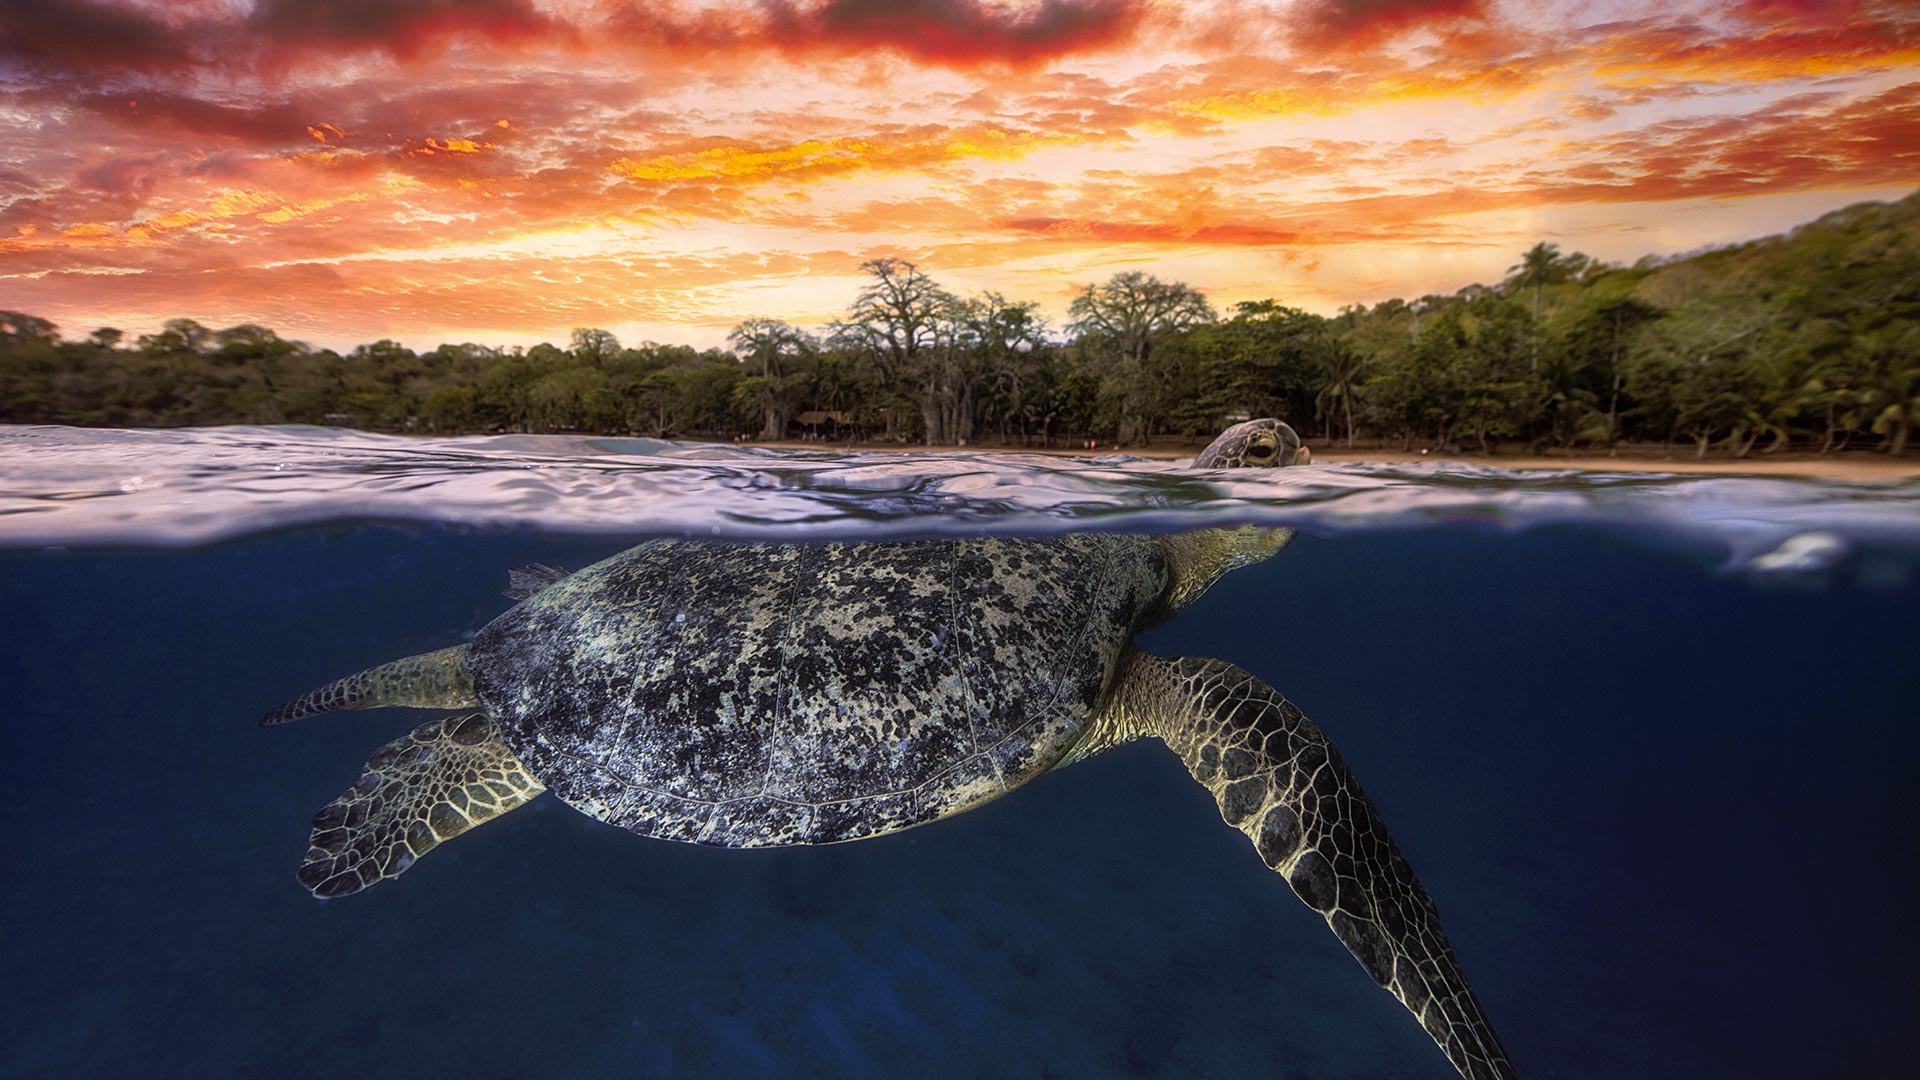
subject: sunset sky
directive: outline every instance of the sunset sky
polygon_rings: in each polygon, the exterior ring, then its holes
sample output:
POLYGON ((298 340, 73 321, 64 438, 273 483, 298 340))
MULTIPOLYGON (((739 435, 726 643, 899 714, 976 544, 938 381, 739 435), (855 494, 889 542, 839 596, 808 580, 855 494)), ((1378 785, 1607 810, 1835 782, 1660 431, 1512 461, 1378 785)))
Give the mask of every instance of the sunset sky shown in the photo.
POLYGON ((1495 281, 1538 239, 1618 262, 1765 235, 1859 199, 1899 197, 1920 185, 1920 4, 1792 0, 1549 3, 1533 0, 1298 0, 1294 2, 1097 0, 0 0, 0 307, 52 318, 70 338, 106 324, 141 333, 176 315, 218 326, 253 320, 322 346, 394 337, 420 348, 455 339, 504 344, 563 339, 573 326, 608 327, 623 339, 716 344, 740 318, 761 314, 817 326, 845 309, 864 258, 901 254, 951 288, 1037 300, 1057 321, 1078 286, 1135 268, 1201 286, 1219 306, 1267 296, 1314 311, 1495 281))

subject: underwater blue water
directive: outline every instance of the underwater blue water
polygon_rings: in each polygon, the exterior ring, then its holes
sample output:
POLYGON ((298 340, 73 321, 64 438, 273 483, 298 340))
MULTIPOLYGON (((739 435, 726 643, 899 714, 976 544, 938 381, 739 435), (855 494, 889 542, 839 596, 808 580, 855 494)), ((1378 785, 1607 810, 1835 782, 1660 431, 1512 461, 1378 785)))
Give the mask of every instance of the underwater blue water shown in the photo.
POLYGON ((459 641, 503 609, 507 569, 533 561, 580 567, 649 534, 693 532, 806 538, 1290 520, 1306 532, 1274 561, 1235 572, 1142 646, 1239 662, 1286 693, 1336 741, 1438 903, 1455 948, 1523 1077, 1911 1077, 1919 1002, 1916 688, 1920 639, 1920 500, 1913 486, 1533 476, 1456 468, 1284 470, 1269 494, 1241 475, 1194 480, 1153 464, 808 458, 661 446, 490 446, 483 460, 414 459, 342 432, 90 433, 0 428, 0 1076, 16 1077, 1122 1077, 1447 1078, 1453 1071, 1399 1004, 1378 989, 1160 745, 1139 743, 1050 775, 972 813, 855 845, 739 852, 639 839, 545 798, 436 850, 398 882, 319 904, 294 883, 311 813, 353 782, 368 754, 423 715, 398 709, 336 715, 263 731, 260 712, 343 672, 459 641), (331 473, 313 445, 354 444, 331 473))

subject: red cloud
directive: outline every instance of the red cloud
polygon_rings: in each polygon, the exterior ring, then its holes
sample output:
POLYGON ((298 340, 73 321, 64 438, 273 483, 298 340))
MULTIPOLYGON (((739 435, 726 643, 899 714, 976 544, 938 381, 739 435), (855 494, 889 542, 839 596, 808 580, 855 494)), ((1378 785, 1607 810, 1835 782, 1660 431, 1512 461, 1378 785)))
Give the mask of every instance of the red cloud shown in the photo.
POLYGON ((401 55, 411 55, 448 36, 462 34, 478 35, 497 42, 516 42, 544 36, 558 29, 557 24, 535 9, 529 0, 259 0, 248 20, 250 26, 277 41, 299 45, 376 46, 401 55))
POLYGON ((733 0, 694 7, 671 0, 602 0, 551 13, 533 0, 257 0, 249 14, 155 14, 153 8, 104 0, 0 0, 0 72, 11 66, 45 77, 78 78, 97 86, 132 72, 208 72, 224 78, 243 71, 263 76, 304 59, 379 50, 405 60, 434 55, 456 40, 496 48, 498 60, 510 63, 508 51, 538 45, 589 47, 592 52, 715 58, 730 63, 741 54, 846 57, 882 50, 916 62, 959 68, 982 66, 1030 67, 1063 56, 1130 44, 1153 6, 1152 0, 1045 0, 1018 6, 979 0, 733 0))
POLYGON ((1366 46, 1419 27, 1485 20, 1488 0, 1304 0, 1289 13, 1298 20, 1292 36, 1303 46, 1317 47, 1366 46))
POLYGON ((315 118, 289 103, 265 103, 242 106, 226 105, 177 94, 158 91, 135 91, 121 94, 96 94, 80 98, 75 104, 89 112, 116 120, 124 127, 163 137, 199 136, 269 145, 294 143, 306 138, 305 129, 315 118))
POLYGON ((1820 18, 1829 20, 1852 15, 1864 6, 1862 0, 1739 0, 1735 6, 1742 15, 1755 20, 1820 18))
POLYGON ((695 53, 724 53, 768 48, 792 55, 850 55, 869 50, 887 50, 917 61, 953 67, 995 64, 1026 66, 1062 56, 1130 43, 1147 13, 1148 0, 1042 0, 1038 5, 1018 10, 974 0, 824 0, 806 5, 789 0, 769 0, 754 7, 708 8, 686 15, 667 2, 622 3, 609 15, 608 26, 634 45, 695 53))
POLYGON ((179 27, 138 10, 94 0, 0 0, 0 72, 11 66, 47 74, 138 69, 147 70, 186 67, 195 62, 193 44, 204 29, 190 26, 179 27))
POLYGON ((1615 163, 1629 179, 1626 183, 1549 185, 1544 195, 1566 201, 1662 200, 1841 187, 1859 188, 1907 184, 1920 174, 1920 145, 1912 136, 1920 127, 1920 83, 1909 83, 1872 96, 1833 103, 1827 95, 1807 95, 1746 117, 1722 117, 1664 122, 1589 145, 1584 151, 1600 161, 1615 163))
POLYGON ((801 42, 844 49, 887 48, 928 62, 961 65, 990 61, 1024 64, 1128 41, 1141 18, 1144 5, 1135 0, 1044 0, 1032 9, 1015 12, 969 0, 828 0, 808 10, 783 2, 771 8, 775 41, 791 40, 790 31, 799 30, 801 42))
POLYGON ((291 51, 351 52, 375 47, 404 57, 419 53, 452 36, 479 37, 497 43, 515 43, 542 36, 562 37, 571 30, 539 13, 529 0, 259 0, 250 14, 155 15, 154 7, 100 0, 0 0, 0 71, 13 66, 43 77, 103 81, 135 72, 212 71, 222 76, 272 65, 291 51))

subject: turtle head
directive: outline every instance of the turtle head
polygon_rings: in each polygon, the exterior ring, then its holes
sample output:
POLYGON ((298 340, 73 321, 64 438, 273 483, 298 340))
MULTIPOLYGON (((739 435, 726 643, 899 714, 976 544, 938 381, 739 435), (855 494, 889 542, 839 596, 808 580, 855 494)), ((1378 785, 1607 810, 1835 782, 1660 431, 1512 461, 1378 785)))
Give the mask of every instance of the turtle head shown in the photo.
POLYGON ((1196 458, 1193 468, 1271 467, 1305 464, 1311 460, 1311 454, 1291 427, 1277 419, 1263 418, 1237 424, 1224 431, 1196 458))
MULTIPOLYGON (((1167 560, 1170 581, 1157 609, 1157 618, 1167 618, 1196 599, 1221 576, 1233 569, 1268 559, 1293 539, 1293 530, 1248 525, 1235 528, 1209 528, 1160 537, 1167 560)), ((1220 434, 1194 461, 1193 468, 1279 467, 1309 463, 1312 456, 1290 425, 1266 417, 1237 424, 1220 434)))

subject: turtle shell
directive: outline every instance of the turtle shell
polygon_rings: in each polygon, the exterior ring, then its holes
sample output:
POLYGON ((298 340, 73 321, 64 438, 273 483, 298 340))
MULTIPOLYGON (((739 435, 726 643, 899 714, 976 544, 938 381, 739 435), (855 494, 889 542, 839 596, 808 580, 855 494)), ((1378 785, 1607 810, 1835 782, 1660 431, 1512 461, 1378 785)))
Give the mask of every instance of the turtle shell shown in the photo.
POLYGON ((904 828, 989 800, 1047 770, 1076 742, 1129 636, 1165 589, 1167 569, 1156 540, 1116 535, 854 544, 742 544, 661 540, 640 545, 546 587, 481 630, 466 649, 475 687, 508 746, 550 790, 582 812, 646 835, 727 846, 836 842, 904 828))

